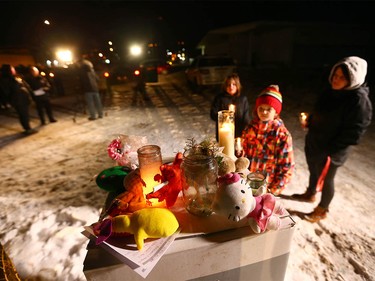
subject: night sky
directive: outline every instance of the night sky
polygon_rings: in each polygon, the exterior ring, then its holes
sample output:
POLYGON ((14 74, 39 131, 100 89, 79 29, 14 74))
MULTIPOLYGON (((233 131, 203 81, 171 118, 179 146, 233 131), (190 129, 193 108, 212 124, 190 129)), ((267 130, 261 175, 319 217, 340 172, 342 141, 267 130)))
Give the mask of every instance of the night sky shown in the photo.
POLYGON ((52 42, 62 42, 88 48, 94 48, 111 39, 115 44, 122 45, 132 41, 146 41, 155 40, 167 47, 178 40, 183 40, 187 47, 194 48, 203 36, 211 29, 262 20, 285 21, 314 21, 368 24, 374 22, 372 13, 375 9, 374 1, 308 1, 304 0, 294 1, 258 1, 252 0, 242 1, 144 1, 14 1, 0 1, 0 22, 2 29, 0 39, 0 47, 15 46, 33 46, 42 40, 52 42), (48 19, 52 24, 48 26, 43 24, 43 19, 48 19))

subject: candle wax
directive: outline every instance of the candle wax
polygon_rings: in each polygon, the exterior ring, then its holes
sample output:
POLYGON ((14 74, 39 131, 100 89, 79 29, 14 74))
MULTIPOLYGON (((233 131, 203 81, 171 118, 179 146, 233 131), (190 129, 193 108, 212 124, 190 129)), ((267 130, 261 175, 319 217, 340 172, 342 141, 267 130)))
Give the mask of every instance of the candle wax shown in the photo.
POLYGON ((222 127, 220 128, 219 129, 219 145, 220 147, 224 147, 223 153, 230 157, 234 158, 234 124, 224 123, 222 127))
POLYGON ((145 195, 149 193, 153 192, 153 187, 159 184, 160 183, 154 180, 154 176, 161 173, 160 170, 160 163, 151 163, 140 167, 140 175, 143 181, 145 182, 146 186, 144 189, 144 193, 145 195))

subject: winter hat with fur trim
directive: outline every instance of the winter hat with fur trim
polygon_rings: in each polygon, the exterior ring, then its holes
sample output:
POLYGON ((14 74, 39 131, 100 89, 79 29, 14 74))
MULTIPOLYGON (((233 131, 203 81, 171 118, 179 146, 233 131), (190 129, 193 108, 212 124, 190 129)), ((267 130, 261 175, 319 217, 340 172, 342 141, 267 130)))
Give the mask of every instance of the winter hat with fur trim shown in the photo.
POLYGON ((279 93, 279 89, 278 85, 270 85, 262 91, 259 95, 256 100, 256 102, 255 111, 262 104, 266 104, 272 106, 278 114, 280 114, 282 107, 282 96, 280 92, 279 93))
POLYGON ((349 85, 344 89, 346 90, 350 90, 358 88, 365 82, 365 80, 367 73, 367 61, 359 57, 355 56, 349 56, 351 57, 346 57, 342 59, 333 66, 330 73, 329 78, 329 82, 331 83, 334 72, 337 67, 341 65, 345 65, 347 67, 349 74, 350 78, 349 85))

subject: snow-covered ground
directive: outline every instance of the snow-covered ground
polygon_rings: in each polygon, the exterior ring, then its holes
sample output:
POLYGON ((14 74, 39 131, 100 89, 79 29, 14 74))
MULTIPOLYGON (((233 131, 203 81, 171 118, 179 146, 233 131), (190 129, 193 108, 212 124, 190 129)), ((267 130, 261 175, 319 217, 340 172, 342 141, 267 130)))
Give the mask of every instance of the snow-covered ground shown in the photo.
MULTIPOLYGON (((209 118, 209 107, 213 93, 194 94, 178 79, 178 74, 160 76, 160 83, 147 86, 147 99, 133 92, 130 85, 113 87, 113 95, 104 99, 106 117, 90 122, 80 109, 77 98, 53 98, 58 122, 38 128, 40 133, 25 137, 20 134, 21 128, 13 114, 0 116, 0 156, 1 160, 0 177, 0 207, 1 213, 0 240, 24 280, 85 280, 83 265, 88 239, 81 234, 83 227, 97 221, 107 193, 97 187, 94 179, 99 172, 116 164, 107 156, 106 145, 120 134, 146 136, 149 142, 161 146, 163 156, 172 156, 183 149, 188 138, 194 137, 198 139, 214 135, 214 124, 209 118)), ((326 220, 313 224, 298 218, 298 212, 309 213, 317 204, 304 203, 281 199, 284 205, 295 216, 296 224, 285 280, 289 281, 362 280, 375 280, 375 215, 371 212, 375 198, 374 162, 375 156, 375 124, 372 124, 360 145, 353 148, 352 153, 346 164, 338 172, 336 182, 336 193, 326 220)), ((307 185, 308 173, 303 151, 304 132, 298 124, 298 112, 310 110, 315 95, 306 87, 302 89, 276 80, 258 87, 280 83, 284 99, 282 117, 293 136, 295 155, 297 164, 293 180, 284 194, 302 193, 307 185)), ((259 89, 249 86, 245 90, 252 104, 259 89)), ((32 108, 32 124, 37 127, 39 122, 32 108)))

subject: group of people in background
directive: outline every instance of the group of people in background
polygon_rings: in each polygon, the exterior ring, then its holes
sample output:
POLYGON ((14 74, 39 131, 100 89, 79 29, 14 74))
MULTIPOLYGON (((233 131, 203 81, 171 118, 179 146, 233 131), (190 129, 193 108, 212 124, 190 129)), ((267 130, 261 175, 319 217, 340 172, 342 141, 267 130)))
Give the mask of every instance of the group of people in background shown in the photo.
POLYGON ((37 133, 36 129, 31 127, 29 109, 32 101, 34 100, 41 125, 46 125, 45 116, 46 115, 51 123, 57 122, 53 115, 50 100, 50 95, 51 85, 45 77, 41 76, 38 69, 34 66, 30 66, 25 73, 22 74, 18 73, 14 67, 8 64, 3 64, 1 68, 0 79, 0 92, 3 108, 7 109, 10 106, 14 108, 18 116, 20 123, 24 130, 24 134, 28 135, 37 133))
MULTIPOLYGON (((40 120, 40 125, 43 126, 47 124, 47 119, 49 123, 54 123, 58 121, 54 116, 52 106, 50 99, 52 88, 51 84, 46 77, 41 75, 40 70, 35 66, 28 66, 23 72, 17 71, 11 64, 2 64, 0 71, 0 105, 2 110, 8 110, 12 108, 16 111, 20 124, 24 130, 22 134, 29 135, 39 132, 30 126, 30 105, 34 102, 37 114, 40 120)), ((77 62, 77 68, 82 90, 84 94, 90 121, 99 118, 103 118, 103 108, 98 86, 99 78, 95 71, 92 63, 83 55, 81 59, 77 62)))
MULTIPOLYGON (((338 168, 344 164, 348 156, 351 146, 359 144, 362 137, 371 123, 372 115, 372 104, 369 97, 369 88, 366 83, 367 63, 364 59, 352 55, 339 61, 332 67, 329 77, 327 87, 321 92, 313 110, 308 116, 303 126, 308 130, 305 139, 305 155, 309 171, 309 182, 305 193, 292 195, 290 199, 307 202, 315 202, 318 184, 322 184, 321 199, 314 211, 305 215, 305 219, 311 222, 316 222, 326 217, 335 191, 334 179, 338 168)), ((282 95, 277 85, 268 85, 257 97, 251 113, 247 97, 240 92, 242 88, 239 76, 231 73, 222 84, 221 92, 216 95, 211 105, 210 117, 217 124, 218 112, 222 110, 228 110, 230 105, 235 105, 235 137, 241 137, 243 149, 242 155, 250 160, 249 172, 262 172, 266 174, 268 191, 276 196, 281 194, 291 179, 295 166, 292 137, 280 116, 282 108, 282 95)))

